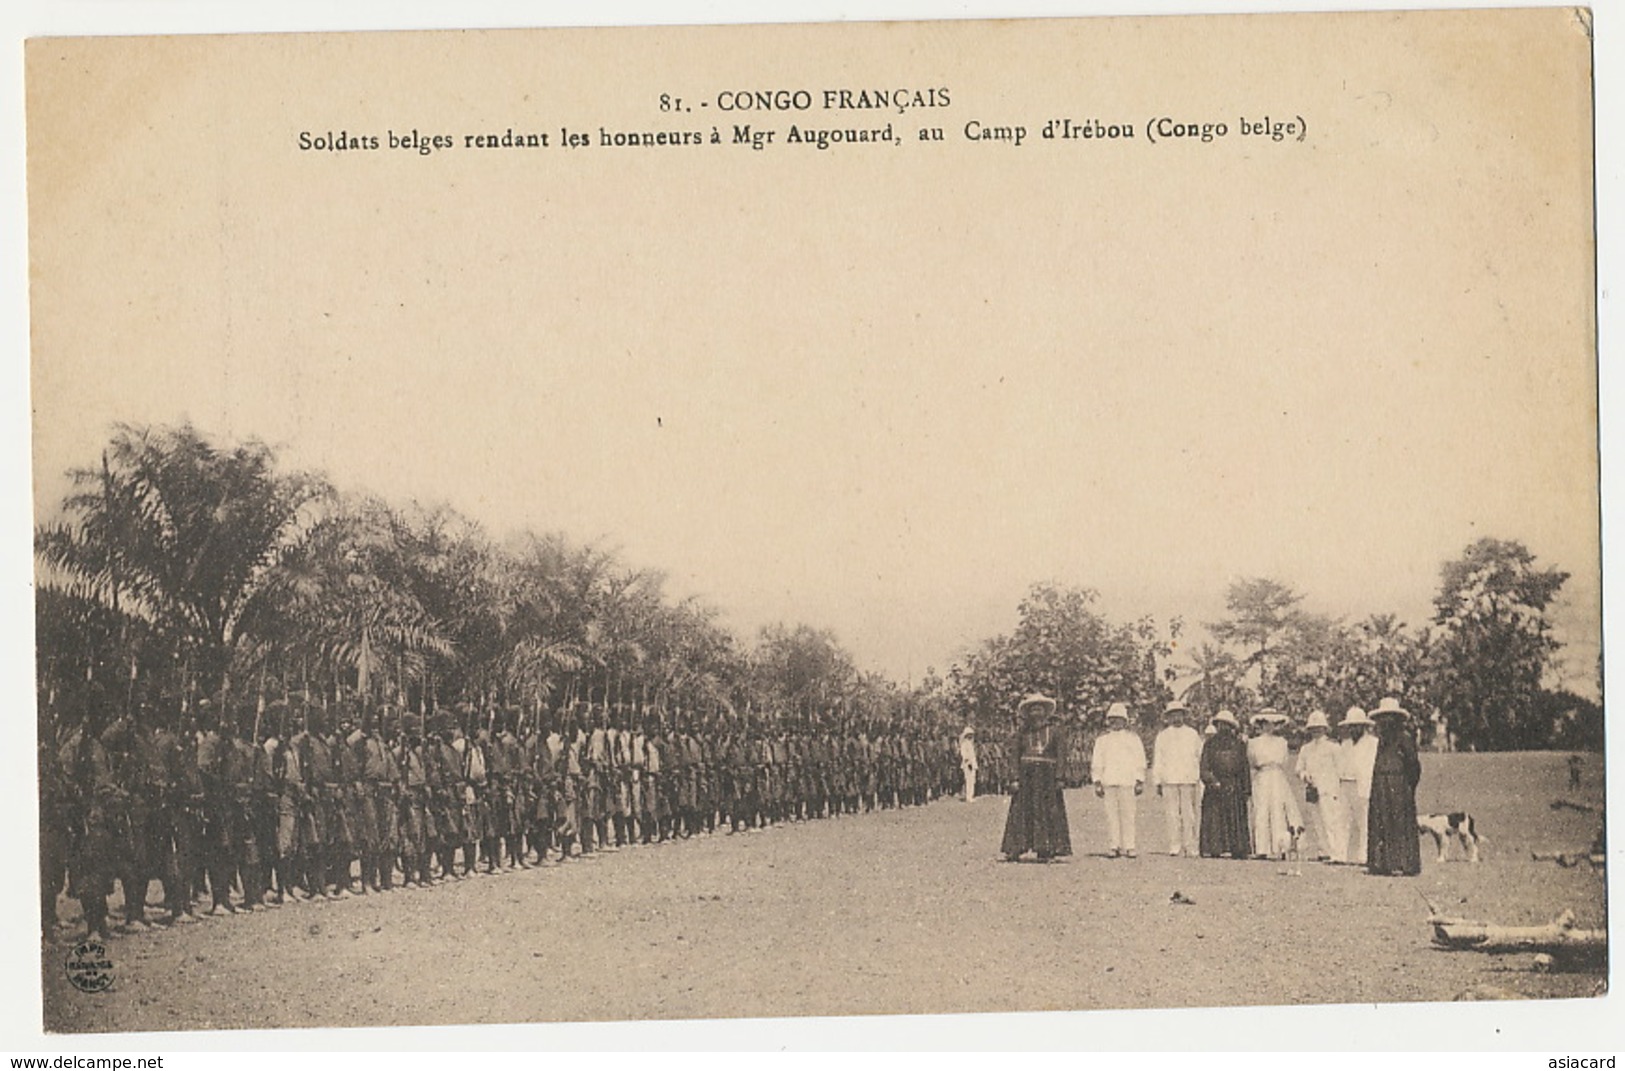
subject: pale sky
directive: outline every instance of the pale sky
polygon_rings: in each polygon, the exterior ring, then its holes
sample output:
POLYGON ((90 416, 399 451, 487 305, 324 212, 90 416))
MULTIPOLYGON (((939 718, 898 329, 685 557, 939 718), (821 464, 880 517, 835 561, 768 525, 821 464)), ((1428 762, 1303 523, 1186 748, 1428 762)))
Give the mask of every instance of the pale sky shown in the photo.
POLYGON ((396 501, 447 502, 501 536, 523 527, 601 539, 715 604, 742 635, 777 619, 833 628, 864 666, 911 678, 1015 622, 1015 604, 1033 580, 1096 586, 1113 618, 1214 620, 1230 579, 1259 574, 1292 583, 1318 612, 1428 619, 1440 564, 1483 535, 1517 539, 1572 576, 1559 617, 1572 664, 1566 684, 1590 694, 1599 640, 1590 175, 1585 53, 1554 13, 1467 24, 1450 16, 1265 22, 846 28, 846 34, 739 30, 724 49, 674 30, 627 37, 397 39, 336 38, 40 48, 33 186, 34 445, 41 513, 60 500, 64 467, 93 463, 113 421, 175 423, 278 444, 285 460, 396 501), (718 115, 661 116, 659 92, 714 102, 724 88, 948 85, 953 105, 933 112, 730 116, 772 128, 894 125, 904 145, 747 148, 299 153, 299 131, 709 130, 718 115), (1145 143, 1146 116, 1237 121, 1238 116, 1307 117, 1304 142, 1145 143), (1135 141, 1099 144, 1042 142, 1041 123, 1058 116, 1136 122, 1135 141), (1022 147, 965 140, 968 121, 1028 125, 1022 147), (943 126, 944 144, 913 143, 923 125, 943 126))

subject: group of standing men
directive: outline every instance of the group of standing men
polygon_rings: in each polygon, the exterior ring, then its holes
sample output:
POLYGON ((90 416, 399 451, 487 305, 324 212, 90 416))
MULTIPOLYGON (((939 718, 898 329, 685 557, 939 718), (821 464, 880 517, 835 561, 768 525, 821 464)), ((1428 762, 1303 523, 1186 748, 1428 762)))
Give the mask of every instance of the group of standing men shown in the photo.
MULTIPOLYGON (((1149 781, 1163 802, 1170 856, 1286 859, 1289 855, 1368 867, 1375 874, 1416 875, 1421 869, 1414 796, 1421 769, 1405 708, 1389 696, 1371 714, 1354 706, 1334 728, 1324 711, 1313 712, 1303 726, 1308 738, 1300 750, 1294 773, 1302 785, 1306 807, 1301 807, 1288 770, 1289 745, 1282 733, 1290 719, 1271 708, 1262 709, 1249 719, 1254 734, 1244 738, 1239 719, 1227 709, 1216 712, 1203 733, 1192 726, 1185 703, 1167 703, 1148 765, 1142 737, 1131 729, 1127 704, 1113 703, 1105 713, 1106 731, 1093 742, 1089 777, 1105 811, 1109 857, 1132 858, 1137 854, 1138 799, 1149 781)), ((1072 850, 1054 760, 1061 752, 1052 699, 1033 694, 1019 706, 1017 744, 1022 769, 1002 851, 1013 860, 1032 850, 1043 860, 1072 850)))
POLYGON ((88 933, 108 936, 108 897, 122 885, 124 930, 147 927, 150 882, 162 882, 161 924, 270 908, 292 901, 386 892, 514 868, 526 868, 718 832, 756 831, 782 823, 921 804, 959 789, 961 753, 953 738, 925 725, 827 718, 769 719, 582 704, 558 711, 476 710, 468 704, 427 714, 340 706, 336 712, 297 696, 269 705, 202 701, 186 714, 175 704, 135 702, 133 714, 107 718, 92 704, 66 739, 41 751, 42 926, 47 939, 55 935, 62 884, 81 902, 88 933))

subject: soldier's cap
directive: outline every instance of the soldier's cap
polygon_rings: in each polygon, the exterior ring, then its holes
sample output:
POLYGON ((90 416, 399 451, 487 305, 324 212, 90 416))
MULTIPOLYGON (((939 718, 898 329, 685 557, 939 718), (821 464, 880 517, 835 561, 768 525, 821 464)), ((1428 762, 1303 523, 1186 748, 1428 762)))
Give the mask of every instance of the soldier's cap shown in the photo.
POLYGON ((120 717, 104 727, 98 735, 99 742, 105 747, 120 750, 126 750, 132 742, 131 725, 127 718, 120 717))

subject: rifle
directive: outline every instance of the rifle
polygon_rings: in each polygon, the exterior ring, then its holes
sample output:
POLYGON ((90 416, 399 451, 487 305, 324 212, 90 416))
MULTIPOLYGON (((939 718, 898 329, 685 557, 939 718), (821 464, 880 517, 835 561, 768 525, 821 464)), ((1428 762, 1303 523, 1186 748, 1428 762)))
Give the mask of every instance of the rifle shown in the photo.
POLYGON ((251 742, 257 746, 260 741, 260 731, 264 712, 266 707, 265 692, 265 668, 262 662, 256 709, 251 742))

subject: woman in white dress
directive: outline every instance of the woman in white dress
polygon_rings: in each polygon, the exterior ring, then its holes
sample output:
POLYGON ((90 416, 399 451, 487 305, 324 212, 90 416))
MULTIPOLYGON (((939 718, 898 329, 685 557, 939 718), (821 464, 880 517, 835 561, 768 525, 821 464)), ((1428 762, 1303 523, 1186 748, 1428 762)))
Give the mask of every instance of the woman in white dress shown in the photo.
POLYGON ((1287 719, 1273 709, 1265 708, 1250 720, 1259 733, 1247 743, 1247 754, 1252 777, 1252 826, 1255 857, 1284 859, 1291 848, 1294 834, 1303 828, 1302 814, 1285 770, 1289 745, 1278 732, 1287 719))

